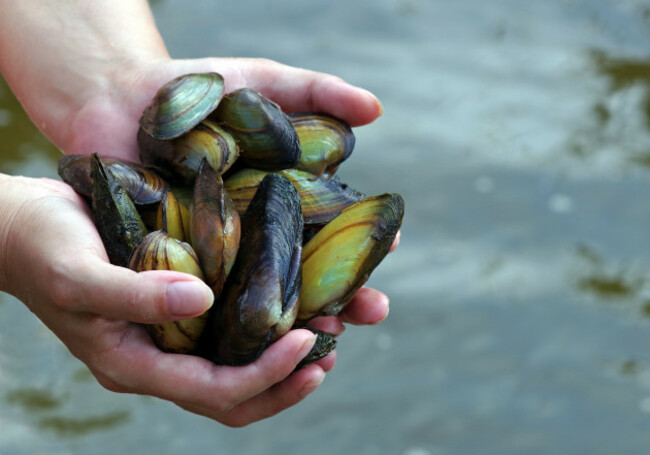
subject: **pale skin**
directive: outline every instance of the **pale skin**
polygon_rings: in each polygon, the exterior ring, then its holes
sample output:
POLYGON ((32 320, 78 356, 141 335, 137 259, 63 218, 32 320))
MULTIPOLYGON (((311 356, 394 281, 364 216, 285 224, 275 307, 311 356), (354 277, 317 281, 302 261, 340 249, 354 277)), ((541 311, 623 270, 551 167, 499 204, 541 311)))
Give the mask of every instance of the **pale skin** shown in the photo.
MULTIPOLYGON (((175 403, 183 408, 230 426, 243 426, 275 414, 295 404, 317 388, 335 362, 335 353, 291 375, 292 370, 313 345, 314 336, 306 330, 293 330, 272 345, 255 363, 240 367, 218 366, 198 357, 164 353, 157 349, 140 323, 155 323, 195 316, 207 310, 214 299, 207 286, 193 276, 175 272, 135 272, 110 264, 85 202, 68 186, 60 181, 0 175, 0 289, 17 297, 57 335, 74 355, 85 363, 101 384, 111 391, 152 395, 175 403)), ((265 59, 225 59, 173 60, 169 56, 145 0, 69 1, 0 0, 0 71, 37 127, 65 154, 96 153, 138 161, 136 135, 138 118, 159 87, 177 75, 193 72, 217 71, 224 76, 227 91, 250 86, 281 105, 285 111, 317 110, 337 116, 354 126, 370 123, 382 113, 381 105, 372 94, 330 75, 287 66, 265 59)), ((388 298, 378 291, 363 287, 340 316, 316 319, 313 325, 340 334, 344 324, 377 324, 388 315, 388 298)))

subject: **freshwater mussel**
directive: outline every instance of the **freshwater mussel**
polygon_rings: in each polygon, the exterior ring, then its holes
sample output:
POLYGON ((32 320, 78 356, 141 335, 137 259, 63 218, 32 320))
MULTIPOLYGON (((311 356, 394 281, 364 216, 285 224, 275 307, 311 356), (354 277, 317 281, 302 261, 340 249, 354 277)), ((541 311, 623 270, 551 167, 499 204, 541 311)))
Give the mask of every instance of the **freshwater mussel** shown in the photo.
POLYGON ((214 362, 234 365, 247 363, 257 358, 266 347, 289 330, 295 321, 298 309, 297 303, 301 285, 302 216, 299 196, 289 180, 276 174, 268 174, 260 184, 258 190, 242 218, 242 237, 238 254, 223 291, 212 313, 211 332, 207 342, 214 362))
MULTIPOLYGON (((170 186, 155 172, 151 169, 136 163, 109 157, 102 157, 103 163, 110 171, 113 178, 127 193, 135 205, 141 206, 159 203, 170 186)), ((70 155, 60 158, 58 165, 58 173, 62 180, 72 186, 76 192, 89 199, 91 198, 93 181, 91 174, 91 155, 70 155)))
MULTIPOLYGON (((187 273, 203 279, 203 273, 198 261, 198 257, 190 245, 174 238, 162 230, 158 230, 147 234, 133 251, 129 261, 129 268, 138 272, 150 270, 171 270, 187 273)), ((152 324, 147 324, 146 326, 154 341, 165 352, 188 353, 195 351, 204 329, 208 316, 207 312, 199 316, 182 320, 152 324)))
POLYGON ((330 115, 316 112, 295 112, 288 115, 298 137, 301 149, 300 159, 294 168, 316 175, 327 177, 334 174, 342 162, 348 158, 354 149, 355 137, 350 127, 343 121, 330 115))
POLYGON ((199 173, 195 181, 190 211, 190 236, 191 242, 197 252, 201 266, 205 272, 205 280, 215 296, 219 296, 235 261, 240 242, 241 228, 239 215, 225 189, 221 178, 205 159, 201 164, 199 173))
MULTIPOLYGON (((300 196, 305 224, 310 225, 321 225, 332 220, 346 207, 363 199, 365 195, 342 183, 337 177, 327 178, 296 169, 288 169, 275 172, 289 179, 296 188, 300 196)), ((229 176, 224 183, 228 192, 233 200, 238 212, 243 213, 252 199, 260 182, 269 172, 251 168, 247 168, 236 172, 229 176)))
POLYGON ((289 118, 278 105, 252 89, 242 88, 226 95, 212 116, 226 128, 236 140, 240 147, 241 161, 245 166, 268 170, 280 170, 290 168, 296 165, 300 158, 301 151, 298 136, 289 118))
MULTIPOLYGON (((182 271, 200 277, 212 288, 216 300, 211 310, 198 318, 147 327, 157 345, 165 351, 198 354, 222 364, 239 365, 254 361, 269 344, 294 327, 306 327, 312 317, 339 313, 387 253, 401 223, 404 202, 399 195, 389 194, 369 198, 341 182, 335 173, 340 163, 349 157, 355 142, 351 128, 339 119, 316 112, 285 114, 279 106, 251 89, 240 89, 223 96, 223 79, 214 73, 184 75, 164 85, 141 116, 138 138, 143 165, 107 158, 62 158, 59 165, 60 176, 92 201, 95 220, 112 263, 139 271, 164 269, 182 271), (144 203, 139 193, 156 193, 144 203)), ((318 343, 303 363, 315 361, 335 348, 335 336, 318 331, 318 343)))
POLYGON ((218 105, 224 95, 224 79, 219 73, 191 73, 174 78, 159 89, 151 103, 144 111, 140 119, 140 128, 155 139, 168 140, 179 137, 193 128, 206 118, 218 105))
POLYGON ((92 154, 91 159, 92 195, 92 207, 95 218, 95 223, 110 260, 113 264, 126 267, 131 253, 147 234, 147 230, 133 202, 124 189, 116 180, 111 171, 97 154, 92 154))

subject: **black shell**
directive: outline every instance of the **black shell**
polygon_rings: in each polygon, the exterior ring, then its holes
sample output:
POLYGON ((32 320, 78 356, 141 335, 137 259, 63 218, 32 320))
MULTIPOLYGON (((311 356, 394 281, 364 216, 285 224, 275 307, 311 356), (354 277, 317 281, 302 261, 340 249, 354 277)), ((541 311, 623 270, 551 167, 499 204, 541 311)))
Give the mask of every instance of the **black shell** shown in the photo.
POLYGON ((92 207, 95 218, 95 224, 103 242, 111 263, 120 266, 127 267, 131 253, 146 235, 147 231, 142 220, 128 194, 116 181, 111 172, 95 152, 91 158, 91 173, 93 181, 92 190, 92 207))
POLYGON ((208 341, 208 354, 216 363, 236 365, 248 363, 256 359, 268 345, 288 331, 294 323, 297 312, 297 302, 301 284, 300 262, 303 224, 298 194, 288 179, 271 173, 262 182, 254 198, 242 219, 242 237, 237 257, 221 296, 216 304, 210 328, 211 337, 208 341))

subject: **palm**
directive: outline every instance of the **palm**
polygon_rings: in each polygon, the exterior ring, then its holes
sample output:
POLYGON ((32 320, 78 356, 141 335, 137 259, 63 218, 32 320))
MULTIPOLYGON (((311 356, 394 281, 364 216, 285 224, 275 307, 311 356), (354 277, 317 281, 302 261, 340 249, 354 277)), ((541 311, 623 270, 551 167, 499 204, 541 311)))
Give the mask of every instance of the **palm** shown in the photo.
POLYGON ((227 92, 243 87, 253 88, 279 104, 286 111, 314 110, 326 112, 342 118, 354 126, 371 122, 381 114, 381 107, 375 98, 352 87, 333 76, 289 67, 271 61, 252 59, 212 59, 156 61, 128 79, 128 88, 121 93, 95 98, 80 110, 73 122, 73 137, 59 145, 67 153, 87 154, 97 152, 103 155, 119 157, 133 161, 139 161, 136 139, 139 118, 159 87, 176 76, 194 72, 218 72, 224 76, 227 92))

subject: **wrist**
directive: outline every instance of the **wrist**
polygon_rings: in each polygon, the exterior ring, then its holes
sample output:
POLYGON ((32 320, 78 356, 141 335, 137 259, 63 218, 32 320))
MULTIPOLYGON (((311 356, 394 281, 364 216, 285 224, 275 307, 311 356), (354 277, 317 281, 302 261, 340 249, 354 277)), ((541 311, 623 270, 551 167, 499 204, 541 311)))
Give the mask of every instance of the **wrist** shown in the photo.
POLYGON ((36 0, 23 0, 19 2, 0 0, 0 8, 4 12, 0 17, 0 71, 36 126, 56 145, 67 152, 72 144, 77 114, 89 106, 108 106, 122 103, 131 74, 152 61, 168 58, 168 54, 154 22, 146 0, 118 0, 91 2, 83 0, 72 0, 65 2, 43 2, 36 0))

